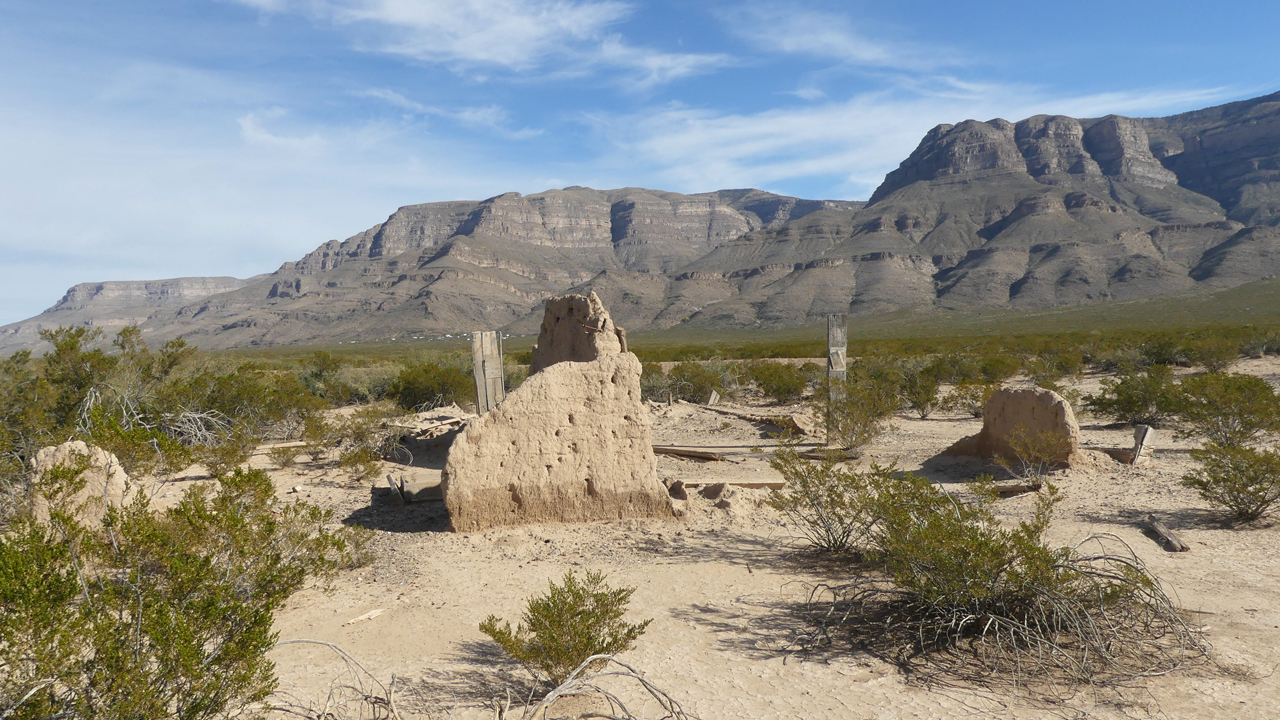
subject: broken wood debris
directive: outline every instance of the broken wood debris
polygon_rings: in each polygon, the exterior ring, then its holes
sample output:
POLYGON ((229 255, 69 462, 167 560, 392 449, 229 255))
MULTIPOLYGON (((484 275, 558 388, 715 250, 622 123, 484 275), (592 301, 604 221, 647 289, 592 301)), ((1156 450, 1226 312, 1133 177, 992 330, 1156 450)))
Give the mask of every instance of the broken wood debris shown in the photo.
POLYGON ((1174 532, 1158 520, 1154 514, 1149 514, 1147 518, 1147 525, 1150 530, 1157 535, 1163 547, 1167 550, 1173 552, 1186 552, 1190 551, 1190 547, 1174 532))

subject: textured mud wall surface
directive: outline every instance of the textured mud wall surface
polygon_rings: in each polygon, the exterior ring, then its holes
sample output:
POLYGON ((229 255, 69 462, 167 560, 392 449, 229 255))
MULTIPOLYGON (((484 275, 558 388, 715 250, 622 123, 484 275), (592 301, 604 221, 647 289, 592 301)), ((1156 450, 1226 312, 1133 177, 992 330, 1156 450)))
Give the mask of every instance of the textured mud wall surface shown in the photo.
POLYGON ((41 448, 31 462, 33 473, 33 486, 32 508, 37 518, 47 520, 49 516, 48 502, 40 492, 45 474, 51 469, 60 465, 70 466, 78 462, 87 462, 88 466, 81 477, 86 481, 84 488, 70 499, 70 505, 82 505, 80 516, 81 520, 91 525, 98 525, 109 506, 120 507, 131 501, 136 490, 119 461, 114 455, 98 447, 88 445, 82 441, 71 441, 60 445, 41 448))
POLYGON ((554 364, 567 361, 592 361, 604 356, 619 353, 622 349, 615 325, 596 294, 592 292, 588 295, 569 295, 547 300, 538 340, 531 354, 530 375, 554 364))
POLYGON ((474 532, 496 526, 541 522, 576 522, 643 517, 673 517, 673 511, 666 491, 657 477, 648 417, 639 397, 640 362, 633 354, 611 354, 590 362, 559 362, 531 376, 496 408, 469 424, 452 444, 441 484, 453 531, 474 532))
POLYGON ((991 458, 1002 456, 1013 458, 1016 454, 1009 441, 1011 434, 1020 430, 1029 438, 1049 432, 1062 440, 1062 451, 1053 459, 1067 465, 1078 463, 1082 457, 1080 449, 1080 430, 1071 407, 1061 396, 1050 390, 1038 388, 1003 388, 995 392, 984 408, 984 426, 979 434, 958 441, 947 450, 947 454, 977 456, 991 458))

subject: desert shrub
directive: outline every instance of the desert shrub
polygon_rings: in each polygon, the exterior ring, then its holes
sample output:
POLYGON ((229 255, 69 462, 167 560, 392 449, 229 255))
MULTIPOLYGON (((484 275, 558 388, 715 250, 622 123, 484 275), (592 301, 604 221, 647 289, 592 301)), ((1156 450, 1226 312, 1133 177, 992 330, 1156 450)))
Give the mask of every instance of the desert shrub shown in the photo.
POLYGON ((944 398, 943 403, 945 407, 969 414, 974 417, 980 418, 983 414, 985 406, 996 390, 1000 388, 1000 384, 996 383, 973 382, 965 381, 955 385, 950 393, 944 398))
POLYGON ((1116 378, 1102 380, 1100 393, 1085 396, 1084 402, 1089 411, 1100 416, 1110 417, 1124 424, 1143 424, 1157 427, 1168 424, 1174 410, 1173 403, 1177 391, 1172 370, 1168 365, 1151 365, 1144 371, 1131 371, 1123 373, 1116 378))
POLYGON ((301 503, 279 503, 265 473, 238 471, 222 478, 217 488, 192 487, 176 507, 157 514, 142 494, 126 507, 110 509, 97 533, 79 523, 76 509, 65 501, 83 486, 82 467, 63 467, 47 473, 40 489, 50 502, 50 522, 42 524, 29 515, 20 516, 0 539, 0 716, 16 719, 64 717, 147 720, 251 716, 276 685, 272 664, 266 655, 276 641, 272 626, 274 611, 310 577, 330 575, 348 546, 345 531, 329 531, 333 513, 301 503))
POLYGON ((1093 370, 1099 372, 1112 372, 1130 374, 1151 364, 1145 360, 1139 347, 1128 344, 1098 349, 1091 358, 1091 365, 1093 370))
POLYGON ((1064 378, 1078 376, 1084 367, 1083 356, 1078 348, 1067 346, 1042 348, 1036 355, 1024 362, 1024 367, 1028 376, 1039 386, 1055 389, 1064 378))
POLYGON ((1264 434, 1280 431, 1280 398, 1266 381, 1249 375, 1212 373, 1184 378, 1171 404, 1183 426, 1178 434, 1182 437, 1202 436, 1219 445, 1231 447, 1243 446, 1264 434))
POLYGON ((979 375, 983 383, 990 384, 999 384, 1023 370, 1023 361, 1019 358, 1010 354, 1000 353, 994 353, 978 357, 977 362, 979 375))
POLYGON ((468 402, 474 402, 475 386, 473 377, 461 369, 451 365, 440 365, 430 362, 422 362, 404 368, 388 388, 387 396, 394 399, 402 408, 411 412, 419 412, 454 403, 461 405, 468 402))
POLYGON ((802 397, 809 384, 809 377, 802 369, 788 363, 762 360, 745 364, 746 377, 763 393, 778 403, 788 403, 796 401, 802 397))
POLYGON ((889 428, 891 419, 900 406, 899 386, 902 379, 888 364, 860 362, 849 371, 845 380, 832 379, 825 383, 815 397, 817 414, 822 418, 830 442, 853 451, 864 447, 889 428))
POLYGON ((562 586, 550 581, 548 594, 528 600, 520 625, 514 629, 494 615, 488 616, 480 625, 480 630, 493 639, 506 653, 526 667, 534 676, 556 686, 564 682, 577 667, 593 655, 612 655, 632 648, 652 620, 631 624, 622 619, 635 588, 609 588, 602 574, 590 570, 580 581, 571 570, 564 577, 562 586))
POLYGON ((908 407, 917 414, 920 419, 925 419, 943 404, 940 395, 940 384, 941 368, 931 364, 905 369, 899 388, 903 400, 908 407))
POLYGON ((1206 336, 1189 341, 1185 343, 1185 352, 1187 359, 1190 364, 1203 367, 1208 373, 1225 373, 1232 363, 1239 358, 1240 350, 1240 342, 1237 338, 1214 336, 1206 336))
POLYGON ((666 402, 669 398, 669 393, 674 394, 670 386, 669 376, 664 372, 660 363, 642 363, 642 372, 640 381, 642 399, 660 402, 666 402))
POLYGON ((836 552, 861 547, 872 520, 868 507, 869 494, 867 474, 841 467, 839 455, 833 452, 819 462, 811 462, 801 458, 793 445, 784 445, 771 453, 768 460, 770 465, 781 474, 786 483, 782 489, 771 491, 766 503, 783 514, 796 528, 804 539, 821 552, 836 552))
POLYGON ((1063 459, 1069 451, 1069 440, 1065 434, 1049 430, 1031 431, 1024 425, 1017 425, 1006 435, 1010 450, 1008 454, 1000 454, 995 457, 996 463, 1014 476, 1026 482, 1034 489, 1038 490, 1042 487, 1045 476, 1064 465, 1063 459))
POLYGON ((722 374, 708 365, 698 362, 686 361, 674 365, 667 375, 670 390, 677 398, 694 403, 705 403, 713 390, 722 395, 727 394, 722 374))
POLYGON ((126 429, 118 418, 108 416, 99 407, 94 413, 92 428, 87 438, 89 442, 110 452, 117 457, 126 473, 133 477, 161 474, 170 475, 188 467, 194 460, 193 450, 173 437, 157 429, 139 425, 126 429))
POLYGON ((214 477, 222 477, 230 474, 249 460, 256 444, 256 439, 250 428, 243 424, 239 424, 217 442, 194 447, 194 455, 214 477))
POLYGON ((1202 466, 1183 477, 1182 484, 1197 490, 1202 498, 1214 506, 1225 509, 1232 520, 1242 522, 1254 520, 1266 513, 1280 498, 1280 453, 1243 447, 1229 447, 1210 443, 1204 449, 1191 451, 1193 456, 1202 466))
POLYGON ((517 363, 512 356, 504 356, 503 360, 504 388, 506 392, 510 392, 521 385, 528 376, 529 365, 526 363, 517 363))
POLYGON ((277 465, 280 469, 286 469, 294 465, 298 456, 304 452, 305 446, 289 443, 268 449, 267 454, 271 461, 277 465))
POLYGON ((1257 330, 1252 332, 1242 340, 1240 348, 1241 353, 1247 356, 1255 358, 1262 358, 1269 353, 1275 354, 1280 352, 1280 330, 1271 329, 1257 330))
POLYGON ((1191 362, 1182 341, 1178 338, 1167 335, 1159 335, 1151 338, 1141 344, 1139 349, 1143 365, 1189 366, 1191 362))
POLYGON ((867 542, 879 572, 865 572, 849 584, 825 589, 835 600, 819 615, 825 623, 836 617, 857 644, 925 676, 947 674, 982 680, 1005 678, 1021 687, 1030 679, 1087 683, 1107 683, 1170 670, 1205 654, 1208 649, 1185 625, 1159 583, 1128 548, 1100 538, 1087 550, 1050 547, 1044 538, 1058 494, 1051 484, 1038 496, 1032 517, 1012 527, 1003 527, 991 510, 992 495, 981 487, 975 502, 963 502, 917 475, 880 471, 871 476, 871 514, 876 518, 867 542))
POLYGON ((340 390, 340 400, 337 404, 367 404, 387 399, 390 388, 403 369, 401 365, 393 363, 380 363, 361 367, 348 365, 339 368, 333 382, 340 390))
POLYGON ((355 479, 368 479, 376 476, 381 471, 383 459, 389 459, 402 452, 406 452, 400 444, 401 431, 386 422, 395 413, 391 404, 375 404, 365 406, 341 418, 333 425, 329 440, 337 450, 339 467, 355 479))

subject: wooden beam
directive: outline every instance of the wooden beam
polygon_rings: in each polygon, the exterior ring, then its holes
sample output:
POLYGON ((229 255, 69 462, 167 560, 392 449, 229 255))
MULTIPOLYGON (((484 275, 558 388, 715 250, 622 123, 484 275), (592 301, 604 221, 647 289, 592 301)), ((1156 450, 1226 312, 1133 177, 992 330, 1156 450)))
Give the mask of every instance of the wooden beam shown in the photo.
POLYGON ((723 454, 714 452, 683 448, 664 446, 653 446, 653 453, 710 461, 723 461, 727 459, 723 454))
POLYGON ((1157 535, 1163 547, 1167 550, 1173 552, 1186 552, 1190 551, 1190 546, 1185 543, 1180 537, 1156 518, 1154 514, 1149 514, 1147 518, 1147 525, 1149 529, 1157 535))

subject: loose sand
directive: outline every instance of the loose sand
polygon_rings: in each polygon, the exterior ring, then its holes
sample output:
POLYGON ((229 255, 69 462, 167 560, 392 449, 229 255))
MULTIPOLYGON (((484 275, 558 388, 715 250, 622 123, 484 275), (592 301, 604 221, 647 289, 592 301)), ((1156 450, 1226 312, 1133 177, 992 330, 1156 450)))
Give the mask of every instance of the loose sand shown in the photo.
MULTIPOLYGON (((373 564, 341 573, 329 593, 310 587, 294 596, 277 618, 281 640, 304 638, 337 643, 384 683, 396 676, 398 706, 405 717, 493 718, 488 699, 528 686, 528 679, 476 627, 490 613, 515 621, 527 599, 569 571, 603 571, 613 586, 635 586, 629 616, 654 620, 635 648, 621 657, 701 718, 1199 718, 1280 718, 1280 680, 1271 674, 1280 662, 1280 519, 1241 529, 1224 528, 1195 493, 1177 482, 1192 466, 1188 442, 1176 442, 1162 431, 1153 463, 1135 467, 1109 462, 1058 473, 1053 480, 1064 494, 1048 536, 1056 543, 1073 543, 1092 533, 1113 533, 1131 545, 1203 628, 1217 658, 1251 670, 1257 680, 1197 668, 1137 683, 1120 697, 1083 691, 1056 707, 980 688, 919 686, 885 663, 849 649, 805 655, 793 642, 802 625, 792 610, 806 598, 807 585, 840 579, 839 569, 816 563, 763 501, 767 489, 739 489, 725 510, 691 490, 683 520, 511 527, 474 535, 446 533, 447 517, 440 501, 396 507, 379 487, 352 483, 333 468, 272 472, 282 493, 334 508, 341 519, 375 529, 373 564), (1193 547, 1190 553, 1166 553, 1140 526, 1147 513, 1156 513, 1193 547), (375 618, 349 622, 380 609, 375 618)), ((771 444, 766 429, 692 405, 649 405, 656 444, 721 449, 730 460, 706 463, 659 456, 659 476, 692 484, 778 481, 778 476, 752 447, 771 444)), ((992 468, 977 461, 936 457, 945 447, 980 430, 980 420, 950 414, 921 420, 903 414, 860 462, 896 463, 963 492, 958 482, 992 468)), ((288 645, 273 650, 282 689, 317 698, 343 679, 344 664, 330 649, 316 645, 288 645)), ((1108 429, 1087 414, 1081 418, 1083 448, 1132 447, 1132 428, 1108 429)), ((417 478, 438 477, 446 446, 414 446, 417 478)), ((1280 361, 1242 360, 1233 370, 1260 375, 1280 386, 1280 361)), ((999 502, 1001 516, 1014 521, 1028 512, 1034 499, 1024 495, 999 502)), ((1098 388, 1098 377, 1080 383, 1086 391, 1098 388)), ((271 469, 265 457, 258 455, 254 465, 271 469)))

